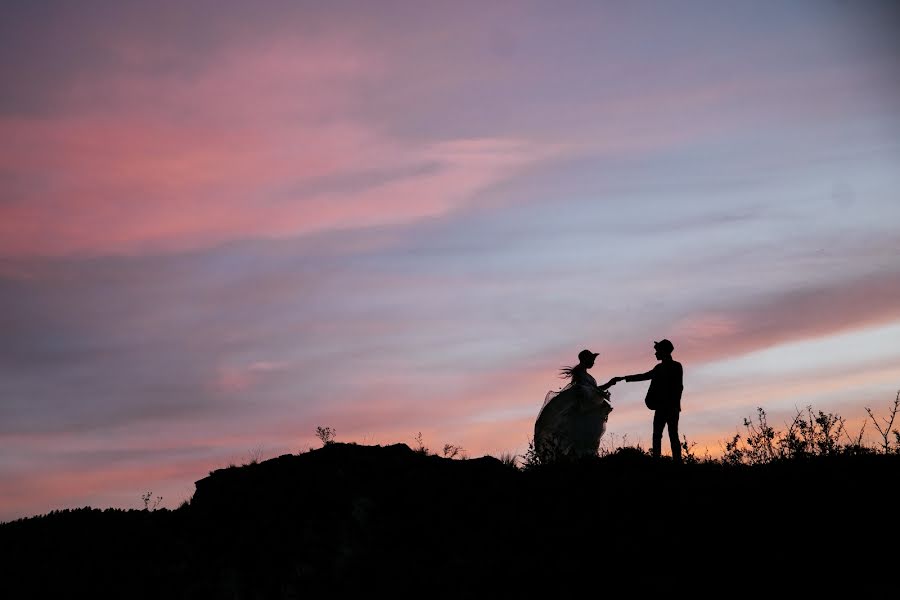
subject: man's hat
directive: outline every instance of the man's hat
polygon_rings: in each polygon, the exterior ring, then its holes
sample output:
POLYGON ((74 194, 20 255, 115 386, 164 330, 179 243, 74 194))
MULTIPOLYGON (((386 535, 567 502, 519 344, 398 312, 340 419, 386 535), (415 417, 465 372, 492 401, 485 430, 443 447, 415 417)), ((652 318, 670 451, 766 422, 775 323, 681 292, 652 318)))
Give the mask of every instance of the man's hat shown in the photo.
POLYGON ((674 346, 670 340, 666 339, 662 339, 662 340, 654 342, 654 348, 661 351, 671 354, 674 350, 674 346))
POLYGON ((578 355, 579 360, 584 361, 590 358, 596 358, 600 353, 594 353, 587 349, 583 349, 578 355))

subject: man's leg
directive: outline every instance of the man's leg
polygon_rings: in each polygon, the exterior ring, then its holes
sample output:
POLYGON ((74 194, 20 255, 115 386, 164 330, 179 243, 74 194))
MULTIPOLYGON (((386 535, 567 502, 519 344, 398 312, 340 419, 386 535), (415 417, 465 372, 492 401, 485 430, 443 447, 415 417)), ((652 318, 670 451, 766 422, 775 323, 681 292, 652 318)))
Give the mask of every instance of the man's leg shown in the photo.
POLYGON ((667 416, 667 424, 672 453, 672 457, 675 463, 682 463, 681 450, 678 428, 678 423, 680 414, 677 410, 670 412, 667 416))
POLYGON ((656 410, 654 413, 652 439, 652 456, 658 458, 661 454, 661 442, 663 430, 666 424, 667 419, 664 411, 660 410, 656 410))

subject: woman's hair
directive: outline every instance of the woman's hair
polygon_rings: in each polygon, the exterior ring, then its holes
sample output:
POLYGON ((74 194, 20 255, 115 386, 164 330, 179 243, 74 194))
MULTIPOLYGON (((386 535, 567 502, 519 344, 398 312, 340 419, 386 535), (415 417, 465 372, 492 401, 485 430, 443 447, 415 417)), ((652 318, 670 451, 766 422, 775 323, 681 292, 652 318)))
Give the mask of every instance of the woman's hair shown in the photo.
POLYGON ((578 367, 569 366, 565 366, 560 369, 560 375, 559 375, 561 379, 567 379, 572 378, 573 370, 578 367))

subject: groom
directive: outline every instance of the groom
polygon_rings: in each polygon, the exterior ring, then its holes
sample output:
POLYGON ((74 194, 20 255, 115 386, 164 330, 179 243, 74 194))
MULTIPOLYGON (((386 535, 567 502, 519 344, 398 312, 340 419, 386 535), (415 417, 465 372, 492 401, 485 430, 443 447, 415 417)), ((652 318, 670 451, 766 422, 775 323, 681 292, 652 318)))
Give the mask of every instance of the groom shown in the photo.
POLYGON ((675 347, 669 339, 664 339, 654 343, 655 357, 661 362, 646 373, 613 378, 613 382, 624 380, 628 382, 649 380, 651 381, 645 400, 647 407, 654 411, 652 442, 652 453, 654 457, 660 457, 663 428, 667 427, 674 462, 679 465, 682 461, 678 429, 678 424, 681 407, 680 403, 683 389, 683 372, 682 365, 671 357, 675 347))

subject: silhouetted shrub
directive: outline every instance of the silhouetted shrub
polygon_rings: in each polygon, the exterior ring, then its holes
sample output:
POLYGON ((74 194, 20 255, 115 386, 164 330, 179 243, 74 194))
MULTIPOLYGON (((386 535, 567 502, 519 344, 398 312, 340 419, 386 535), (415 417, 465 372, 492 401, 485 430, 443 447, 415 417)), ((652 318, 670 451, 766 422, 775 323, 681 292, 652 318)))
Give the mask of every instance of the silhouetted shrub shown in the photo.
POLYGON ((464 459, 468 457, 465 454, 465 450, 461 447, 457 445, 451 444, 445 444, 442 453, 444 458, 454 459, 458 456, 464 459))
POLYGON ((516 468, 518 467, 518 455, 511 453, 507 452, 503 452, 497 457, 502 464, 516 468))
POLYGON ((335 439, 336 432, 333 428, 329 427, 325 427, 317 426, 316 431, 316 437, 322 442, 323 446, 333 443, 335 439))
POLYGON ((882 438, 880 449, 883 454, 900 453, 900 430, 893 428, 894 423, 900 407, 900 391, 898 391, 892 406, 889 410, 889 418, 882 417, 883 428, 869 407, 864 408, 882 438), (893 445, 889 439, 892 434, 894 438, 893 445))
POLYGON ((562 440, 557 436, 547 436, 539 447, 536 443, 533 438, 529 438, 528 447, 524 456, 522 468, 525 470, 531 469, 538 466, 570 461, 570 457, 566 452, 562 440))
POLYGON ((149 491, 142 495, 142 499, 144 506, 143 510, 148 511, 155 511, 158 507, 162 500, 162 496, 158 496, 154 499, 151 492, 149 491))
POLYGON ((249 450, 247 454, 247 461, 243 464, 248 465, 253 465, 257 464, 263 460, 264 456, 264 450, 262 444, 260 444, 249 450))
POLYGON ((422 433, 418 432, 414 438, 416 445, 413 449, 415 452, 426 455, 430 454, 429 449, 424 445, 422 433))
POLYGON ((784 432, 778 431, 768 424, 766 411, 758 406, 756 420, 745 418, 743 424, 746 430, 746 435, 737 434, 726 443, 721 463, 733 465, 738 464, 757 465, 786 460, 798 460, 816 457, 869 454, 874 453, 888 454, 900 452, 900 431, 893 428, 900 405, 900 392, 898 392, 889 413, 889 417, 878 420, 871 409, 866 407, 866 411, 881 436, 880 445, 876 447, 866 446, 863 441, 865 422, 856 437, 851 437, 846 428, 845 419, 837 414, 813 410, 811 406, 797 412, 784 432), (897 440, 892 444, 891 435, 897 440))

